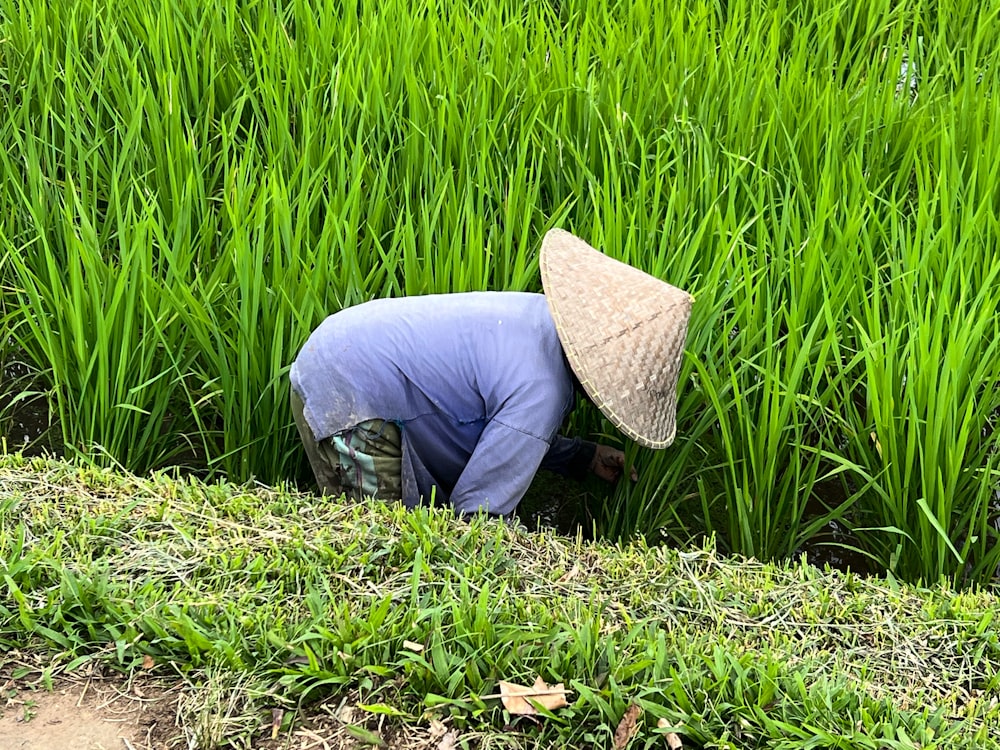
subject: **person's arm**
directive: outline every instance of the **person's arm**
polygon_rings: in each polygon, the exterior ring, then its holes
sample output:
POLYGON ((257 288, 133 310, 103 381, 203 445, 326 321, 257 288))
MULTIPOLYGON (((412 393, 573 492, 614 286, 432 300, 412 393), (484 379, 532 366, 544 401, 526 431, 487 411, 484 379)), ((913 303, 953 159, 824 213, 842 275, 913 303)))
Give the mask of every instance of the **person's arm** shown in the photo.
POLYGON ((494 418, 486 426, 471 457, 451 493, 451 502, 457 512, 464 514, 484 510, 491 514, 506 516, 513 512, 525 494, 550 447, 546 440, 504 424, 500 419, 494 418))
POLYGON ((585 479, 589 471, 597 449, 597 444, 577 438, 567 438, 558 434, 542 462, 540 468, 547 470, 578 481, 585 479))
MULTIPOLYGON (((603 444, 594 443, 575 438, 571 440, 558 435, 549 452, 542 461, 541 468, 554 471, 567 477, 582 481, 589 472, 608 482, 617 482, 625 472, 625 457, 622 451, 603 444)), ((638 472, 630 465, 628 474, 632 481, 638 480, 638 472)))
MULTIPOLYGON (((590 465, 590 471, 603 480, 613 483, 618 481, 626 473, 625 464, 625 456, 622 451, 603 444, 598 444, 590 465)), ((633 482, 638 480, 638 473, 634 466, 628 466, 628 475, 633 482)))

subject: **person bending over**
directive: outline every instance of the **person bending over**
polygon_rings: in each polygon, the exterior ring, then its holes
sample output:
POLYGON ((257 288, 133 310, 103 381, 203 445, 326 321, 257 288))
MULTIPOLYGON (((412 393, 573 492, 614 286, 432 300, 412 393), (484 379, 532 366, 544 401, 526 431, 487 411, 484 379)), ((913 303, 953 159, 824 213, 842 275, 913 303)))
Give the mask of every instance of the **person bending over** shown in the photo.
POLYGON ((625 472, 624 454, 614 448, 557 434, 581 390, 616 427, 643 446, 666 448, 674 439, 677 381, 693 298, 688 293, 607 256, 565 230, 553 229, 544 237, 539 261, 544 294, 513 292, 473 292, 372 300, 328 316, 306 341, 290 370, 292 411, 311 467, 323 494, 400 500, 409 508, 423 503, 450 504, 461 515, 482 511, 510 518, 540 468, 581 479, 589 471, 612 482, 625 472))

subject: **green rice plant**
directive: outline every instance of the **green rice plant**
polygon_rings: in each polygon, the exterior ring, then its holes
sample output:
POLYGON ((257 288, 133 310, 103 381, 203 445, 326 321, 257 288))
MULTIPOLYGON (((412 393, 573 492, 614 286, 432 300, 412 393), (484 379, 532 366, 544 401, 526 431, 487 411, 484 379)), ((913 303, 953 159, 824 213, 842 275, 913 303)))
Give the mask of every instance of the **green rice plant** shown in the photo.
MULTIPOLYGON (((849 261, 843 239, 824 241, 823 233, 843 217, 856 222, 857 200, 845 204, 843 177, 822 167, 852 155, 816 151, 821 139, 818 128, 793 130, 782 126, 782 113, 776 110, 765 123, 767 129, 752 159, 718 147, 698 130, 672 161, 679 187, 669 193, 671 202, 684 195, 684 185, 705 186, 705 195, 695 210, 704 217, 702 225, 654 257, 673 259, 693 277, 690 287, 698 298, 688 339, 689 364, 680 381, 678 440, 673 449, 641 458, 645 476, 638 487, 623 487, 615 512, 630 519, 625 532, 661 528, 683 539, 685 523, 681 515, 699 512, 702 532, 720 528, 727 543, 748 554, 788 554, 821 526, 826 517, 802 519, 814 486, 835 466, 818 453, 829 442, 833 382, 826 367, 839 338, 837 308, 844 285, 827 283, 836 267, 849 261), (812 193, 800 191, 806 180, 814 181, 812 193), (701 507, 694 511, 690 500, 700 498, 701 507), (768 159, 777 162, 767 170, 760 165, 768 159), (820 162, 814 167, 799 154, 820 162)), ((807 66, 804 48, 790 61, 770 60, 789 67, 795 87, 807 66)), ((759 92, 742 109, 768 109, 778 104, 759 92)), ((833 107, 815 110, 815 118, 844 118, 844 114, 833 107)), ((822 84, 821 94, 841 97, 832 80, 822 84)), ((685 221, 686 210, 664 222, 665 226, 685 221)))
POLYGON ((712 529, 712 506, 717 492, 724 498, 726 539, 739 552, 768 559, 789 554, 806 539, 801 535, 809 528, 802 523, 806 507, 824 467, 821 459, 808 449, 815 439, 812 425, 823 420, 824 372, 830 346, 824 319, 816 318, 809 328, 780 330, 786 321, 759 294, 764 282, 748 274, 744 287, 747 295, 740 304, 757 308, 761 317, 758 338, 740 337, 740 343, 749 347, 718 363, 709 359, 695 361, 699 384, 712 408, 720 454, 716 460, 724 475, 717 486, 707 477, 700 478, 699 489, 706 519, 712 529))
MULTIPOLYGON (((546 228, 564 226, 614 256, 694 292, 697 298, 680 387, 677 443, 664 453, 628 449, 642 473, 638 484, 618 487, 596 515, 600 532, 622 539, 640 531, 681 540, 713 532, 727 548, 767 557, 790 554, 832 518, 854 527, 863 551, 904 576, 988 578, 995 563, 990 504, 996 477, 990 305, 995 276, 997 156, 995 75, 1000 38, 997 8, 962 0, 851 3, 845 0, 685 2, 665 8, 647 2, 538 3, 395 0, 377 5, 315 0, 193 2, 0 0, 0 215, 0 271, 5 323, 41 375, 34 388, 49 392, 66 445, 140 471, 174 460, 234 478, 276 481, 299 475, 303 464, 287 403, 287 370, 302 342, 325 315, 375 297, 485 289, 539 290, 536 253, 546 228), (976 354, 978 365, 940 363, 963 348, 976 354)), ((574 431, 620 439, 594 410, 582 409, 570 422, 574 431)))
POLYGON ((860 430, 854 448, 858 451, 859 477, 874 494, 861 505, 873 527, 860 532, 871 538, 881 560, 904 575, 932 580, 941 576, 982 578, 992 576, 1000 559, 996 531, 992 524, 998 478, 996 437, 992 426, 998 404, 995 394, 998 377, 995 279, 998 268, 994 261, 982 286, 971 286, 961 261, 943 259, 943 275, 935 278, 933 291, 925 287, 920 275, 903 272, 891 279, 888 290, 874 289, 871 308, 861 330, 867 386, 866 420, 872 429, 866 433, 860 430), (905 325, 889 325, 878 308, 886 295, 903 308, 895 319, 907 321, 905 325))
MULTIPOLYGON (((995 509, 997 443, 993 425, 997 405, 993 393, 996 380, 995 257, 988 247, 996 233, 994 163, 955 158, 953 143, 962 142, 961 150, 994 151, 995 137, 983 128, 983 118, 997 106, 982 93, 973 59, 965 58, 956 70, 938 73, 930 82, 943 88, 939 99, 899 114, 915 127, 906 131, 905 142, 886 144, 892 163, 866 224, 860 230, 858 263, 844 267, 858 291, 848 296, 845 312, 853 332, 855 356, 843 358, 842 383, 857 383, 836 400, 849 426, 837 458, 849 476, 858 502, 853 522, 866 546, 885 566, 907 576, 932 580, 943 575, 959 580, 992 578, 997 564, 995 509)), ((926 64, 944 50, 925 45, 926 64)), ((974 47, 982 43, 981 32, 972 38, 974 47)))
MULTIPOLYGON (((863 264, 866 252, 885 262, 887 240, 896 231, 896 214, 884 212, 883 206, 898 209, 894 198, 880 205, 877 193, 886 188, 908 201, 913 194, 906 176, 912 172, 921 144, 931 142, 942 132, 937 123, 918 132, 921 118, 940 110, 941 100, 910 112, 901 107, 884 79, 887 71, 895 77, 891 61, 886 63, 862 48, 862 55, 876 60, 839 60, 849 73, 842 86, 866 85, 852 101, 847 99, 833 76, 824 82, 805 61, 815 61, 815 49, 804 46, 774 60, 787 70, 791 85, 781 87, 794 100, 812 80, 821 85, 807 111, 816 123, 801 119, 802 109, 786 105, 787 100, 751 99, 737 109, 745 113, 777 105, 754 157, 744 162, 755 167, 745 193, 757 219, 767 228, 755 253, 768 258, 767 277, 757 298, 764 306, 771 294, 770 314, 727 331, 747 348, 729 378, 739 377, 761 389, 770 377, 777 383, 802 370, 776 360, 755 374, 753 356, 765 357, 784 331, 794 331, 824 319, 815 353, 801 353, 800 365, 811 371, 814 393, 791 398, 785 423, 790 425, 794 460, 779 459, 774 479, 796 489, 761 505, 762 514, 778 514, 779 527, 789 531, 786 553, 820 527, 827 517, 841 518, 853 507, 860 518, 862 497, 876 504, 870 478, 856 476, 848 481, 848 502, 802 524, 800 488, 791 478, 801 465, 813 466, 807 485, 819 479, 839 482, 853 471, 842 455, 847 441, 872 431, 840 414, 866 392, 856 369, 864 343, 853 334, 852 309, 858 299, 867 299, 871 281, 882 273, 863 264), (776 317, 783 314, 769 338, 754 340, 776 317), (889 128, 872 130, 872 118, 888 119, 889 128), (845 140, 830 140, 828 134, 847 129, 845 140), (785 108, 797 121, 782 128, 785 108), (784 260, 783 253, 798 244, 799 250, 784 260), (882 82, 866 80, 873 72, 883 76, 882 82), (798 509, 782 521, 784 507, 798 509), (799 501, 787 507, 787 497, 799 497, 799 501), (782 182, 796 190, 781 189, 782 182), (849 363, 846 369, 831 364, 849 363)), ((626 518, 638 508, 644 520, 626 525, 625 529, 675 528, 683 522, 675 510, 693 495, 691 477, 702 470, 705 482, 718 481, 715 471, 730 475, 723 482, 730 492, 743 492, 750 482, 736 468, 744 463, 731 452, 716 460, 709 459, 713 445, 710 420, 684 421, 685 399, 702 399, 702 377, 694 389, 685 393, 682 379, 680 431, 675 448, 641 461, 652 476, 646 486, 621 488, 615 512, 626 518), (699 462, 694 469, 686 462, 691 454, 698 455, 699 462), (658 488, 670 493, 654 501, 658 488), (665 513, 657 520, 656 507, 665 513)), ((752 412, 753 395, 744 390, 729 399, 717 398, 716 409, 724 414, 739 413, 732 421, 745 429, 741 443, 766 433, 762 426, 774 423, 752 412)), ((747 508, 731 507, 725 512, 713 511, 709 502, 699 523, 711 528, 714 522, 731 528, 722 538, 737 537, 747 515, 747 508)), ((985 440, 983 453, 969 454, 966 471, 982 478, 976 497, 985 498, 995 481, 990 475, 991 439, 985 440)), ((717 370, 725 349, 703 349, 696 330, 689 339, 689 352, 717 370)), ((922 67, 945 48, 907 45, 898 33, 884 40, 916 58, 923 50, 922 67)), ((993 549, 993 536, 985 526, 978 526, 977 533, 956 535, 981 540, 987 549, 993 549)), ((773 446, 788 442, 778 429, 766 441, 773 446)), ((979 208, 974 225, 985 227, 992 223, 979 208)), ((981 425, 990 405, 984 402, 974 421, 981 425)), ((923 80, 932 91, 939 82, 925 73, 923 80)), ((735 204, 729 215, 738 216, 748 208, 735 204)), ((717 390, 725 378, 707 378, 717 390)), ((977 269, 981 280, 983 265, 972 261, 968 267, 977 269)), ((727 216, 730 233, 740 224, 727 216)), ((959 76, 967 82, 970 77, 967 67, 959 76)), ((837 40, 831 49, 842 43, 848 48, 850 40, 837 40)), ((910 245, 918 255, 925 251, 918 245, 910 245)), ((693 327, 699 325, 697 307, 693 327)), ((718 274, 731 280, 736 274, 718 274)))
POLYGON ((117 240, 120 256, 116 259, 102 259, 93 226, 79 211, 80 205, 67 206, 56 236, 66 253, 61 261, 49 247, 7 247, 16 274, 18 307, 31 313, 17 318, 10 332, 21 348, 36 361, 49 364, 45 374, 54 384, 53 400, 65 444, 84 453, 104 452, 122 462, 142 469, 163 463, 179 450, 176 435, 170 433, 172 374, 160 347, 160 337, 169 336, 178 323, 169 309, 153 307, 161 298, 149 271, 150 223, 131 205, 123 207, 123 221, 117 240), (32 268, 25 256, 37 251, 41 269, 32 268))
POLYGON ((152 240, 158 221, 139 198, 144 188, 137 165, 143 153, 141 107, 120 107, 123 95, 138 94, 118 63, 123 49, 121 37, 113 33, 98 55, 80 37, 60 32, 86 21, 94 30, 98 23, 77 6, 46 28, 49 39, 35 37, 24 8, 10 16, 22 22, 9 29, 25 54, 8 71, 15 86, 3 130, 6 144, 3 157, 13 218, 3 235, 4 255, 10 259, 11 284, 16 302, 5 318, 20 347, 39 366, 42 383, 50 388, 52 405, 67 449, 100 454, 140 470, 172 460, 183 447, 184 425, 172 395, 176 380, 160 345, 165 336, 172 343, 174 359, 187 365, 183 336, 163 302, 155 272, 158 262, 152 240))

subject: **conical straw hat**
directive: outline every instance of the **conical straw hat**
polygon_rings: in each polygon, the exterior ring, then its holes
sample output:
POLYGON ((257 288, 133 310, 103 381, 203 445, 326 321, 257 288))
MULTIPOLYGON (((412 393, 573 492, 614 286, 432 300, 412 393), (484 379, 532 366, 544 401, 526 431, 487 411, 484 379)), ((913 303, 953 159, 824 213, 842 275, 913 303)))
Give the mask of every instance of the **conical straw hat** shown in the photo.
POLYGON ((677 385, 693 297, 684 291, 605 255, 565 230, 553 229, 544 236, 540 257, 540 268, 543 287, 561 344, 584 390, 606 417, 625 434, 647 448, 665 448, 673 442, 676 429, 677 385))

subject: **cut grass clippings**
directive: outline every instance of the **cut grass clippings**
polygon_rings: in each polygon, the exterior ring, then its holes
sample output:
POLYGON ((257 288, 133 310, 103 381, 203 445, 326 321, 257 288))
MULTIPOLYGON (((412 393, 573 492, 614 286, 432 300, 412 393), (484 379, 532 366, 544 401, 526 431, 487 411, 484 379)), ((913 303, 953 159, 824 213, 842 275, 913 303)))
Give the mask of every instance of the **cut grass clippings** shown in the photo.
POLYGON ((515 529, 489 519, 458 520, 444 509, 409 511, 377 503, 346 504, 286 490, 172 479, 160 473, 144 478, 53 461, 10 456, 0 459, 0 649, 0 674, 14 670, 13 653, 47 653, 50 677, 96 666, 179 677, 190 686, 179 714, 189 747, 245 746, 271 737, 292 738, 303 714, 329 716, 328 728, 365 742, 405 736, 444 736, 470 747, 609 747, 629 706, 642 708, 630 747, 666 747, 665 732, 674 731, 687 748, 998 748, 1000 650, 993 593, 920 588, 792 563, 775 565, 718 556, 711 548, 686 550, 591 543, 515 529), (495 697, 501 680, 529 686, 539 677, 548 684, 565 683, 569 705, 529 719, 510 716, 495 697))

